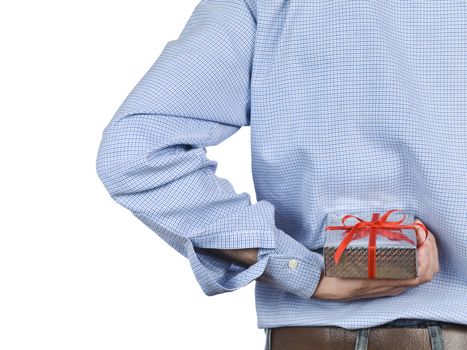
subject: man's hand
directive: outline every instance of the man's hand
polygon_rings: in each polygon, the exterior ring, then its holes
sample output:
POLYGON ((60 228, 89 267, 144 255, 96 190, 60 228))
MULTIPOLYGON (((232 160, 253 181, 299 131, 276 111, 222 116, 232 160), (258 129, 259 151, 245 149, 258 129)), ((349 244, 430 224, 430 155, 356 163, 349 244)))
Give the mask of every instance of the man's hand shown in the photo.
MULTIPOLYGON (((418 268, 418 278, 410 279, 376 279, 354 278, 344 278, 328 277, 323 274, 312 298, 339 301, 348 301, 357 299, 383 297, 386 296, 394 296, 402 293, 411 287, 417 286, 423 283, 431 281, 435 273, 439 272, 439 265, 438 252, 435 238, 430 230, 428 236, 422 245, 417 248, 418 268)), ((424 240, 425 234, 422 229, 417 226, 417 244, 424 240)), ((421 222, 418 218, 414 222, 421 222)))

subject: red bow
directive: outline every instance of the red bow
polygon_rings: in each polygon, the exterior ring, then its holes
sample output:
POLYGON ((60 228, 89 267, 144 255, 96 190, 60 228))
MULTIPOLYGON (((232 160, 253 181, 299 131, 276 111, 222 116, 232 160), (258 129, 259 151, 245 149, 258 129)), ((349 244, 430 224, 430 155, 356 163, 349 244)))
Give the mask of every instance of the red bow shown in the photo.
POLYGON ((413 241, 400 232, 403 228, 416 230, 416 226, 420 226, 424 231, 426 235, 424 240, 416 246, 419 247, 427 239, 428 231, 423 223, 414 223, 407 225, 400 225, 405 219, 405 215, 400 221, 387 221, 387 219, 393 211, 402 211, 399 209, 392 209, 383 214, 381 219, 379 213, 372 213, 372 221, 365 221, 358 217, 350 214, 346 215, 342 218, 342 223, 345 224, 345 220, 351 217, 355 218, 361 222, 351 226, 327 226, 325 230, 348 230, 345 236, 335 252, 334 257, 335 264, 337 265, 343 252, 352 240, 361 238, 369 235, 368 252, 368 278, 375 278, 376 272, 376 236, 379 234, 386 237, 391 240, 404 240, 415 245, 413 241))

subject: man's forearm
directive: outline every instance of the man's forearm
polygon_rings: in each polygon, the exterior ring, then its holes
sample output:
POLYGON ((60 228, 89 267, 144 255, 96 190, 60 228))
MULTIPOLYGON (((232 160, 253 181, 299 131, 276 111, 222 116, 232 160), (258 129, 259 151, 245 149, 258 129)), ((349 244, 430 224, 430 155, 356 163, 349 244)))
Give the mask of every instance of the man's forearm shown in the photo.
POLYGON ((205 254, 210 255, 214 255, 222 257, 237 263, 246 267, 248 267, 256 263, 257 261, 258 248, 234 249, 217 249, 199 248, 195 248, 196 251, 205 254))
MULTIPOLYGON (((220 257, 238 264, 247 268, 254 264, 258 262, 258 248, 234 249, 214 249, 194 247, 195 251, 202 254, 220 257)), ((265 269, 261 275, 256 278, 256 280, 270 285, 276 287, 277 287, 277 280, 273 274, 271 274, 271 270, 265 269)), ((321 270, 320 281, 321 281, 324 275, 324 270, 321 270)))

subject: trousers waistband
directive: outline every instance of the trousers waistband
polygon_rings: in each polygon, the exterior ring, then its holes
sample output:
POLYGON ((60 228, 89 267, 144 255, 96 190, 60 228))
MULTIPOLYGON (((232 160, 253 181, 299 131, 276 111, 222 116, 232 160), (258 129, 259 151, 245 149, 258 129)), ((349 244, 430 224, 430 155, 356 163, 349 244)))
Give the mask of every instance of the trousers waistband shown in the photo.
POLYGON ((426 327, 383 327, 379 326, 367 328, 353 329, 348 329, 332 326, 312 326, 290 327, 266 328, 266 350, 302 350, 309 349, 311 343, 315 349, 326 350, 341 348, 360 350, 392 350, 396 348, 405 349, 458 350, 467 348, 467 325, 452 324, 438 321, 428 321, 426 327))

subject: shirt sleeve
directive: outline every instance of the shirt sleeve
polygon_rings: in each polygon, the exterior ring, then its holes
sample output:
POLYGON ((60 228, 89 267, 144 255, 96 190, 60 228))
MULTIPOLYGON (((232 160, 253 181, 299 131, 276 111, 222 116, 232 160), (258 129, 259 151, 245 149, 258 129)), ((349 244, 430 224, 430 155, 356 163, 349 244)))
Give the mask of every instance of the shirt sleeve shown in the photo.
POLYGON ((127 96, 103 131, 96 161, 97 174, 112 198, 127 209, 177 251, 187 257, 197 280, 206 295, 213 295, 238 289, 261 276, 267 283, 305 298, 311 297, 318 282, 323 264, 322 255, 312 252, 290 236, 275 226, 274 206, 263 199, 252 205, 248 192, 237 193, 229 181, 216 175, 217 162, 206 157, 206 147, 217 145, 244 126, 250 126, 250 79, 256 29, 256 9, 253 0, 203 0, 198 3, 178 38, 167 43, 157 59, 127 96), (197 252, 195 247, 220 249, 259 248, 257 262, 249 267, 241 266, 226 259, 197 252))

